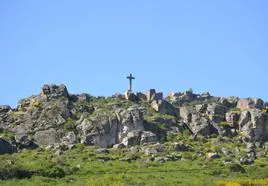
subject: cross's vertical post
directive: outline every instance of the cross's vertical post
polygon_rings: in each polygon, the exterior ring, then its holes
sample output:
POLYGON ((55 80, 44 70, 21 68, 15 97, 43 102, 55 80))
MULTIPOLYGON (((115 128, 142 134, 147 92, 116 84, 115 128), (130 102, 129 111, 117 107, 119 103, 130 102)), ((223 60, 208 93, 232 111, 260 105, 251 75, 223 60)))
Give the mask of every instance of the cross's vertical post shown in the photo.
POLYGON ((128 92, 131 93, 132 91, 132 80, 133 80, 136 78, 132 76, 132 74, 131 72, 129 76, 127 76, 127 79, 129 79, 129 88, 128 92))

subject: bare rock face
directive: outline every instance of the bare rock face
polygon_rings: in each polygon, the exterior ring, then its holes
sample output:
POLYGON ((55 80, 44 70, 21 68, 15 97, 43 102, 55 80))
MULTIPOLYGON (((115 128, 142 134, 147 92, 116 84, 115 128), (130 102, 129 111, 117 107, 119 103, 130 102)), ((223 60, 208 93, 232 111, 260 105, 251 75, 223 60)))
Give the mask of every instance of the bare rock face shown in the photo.
POLYGON ((213 104, 209 104, 207 107, 207 114, 210 115, 217 115, 224 116, 227 110, 227 107, 224 106, 216 103, 211 103, 213 104))
POLYGON ((155 89, 151 89, 149 90, 148 90, 146 94, 147 100, 148 102, 152 102, 152 101, 156 100, 156 101, 164 99, 163 98, 163 93, 161 92, 157 93, 155 89))
POLYGON ((249 140, 264 141, 268 140, 268 118, 267 114, 262 112, 258 109, 250 109, 252 110, 242 112, 241 115, 239 122, 239 128, 243 136, 249 139, 249 140))
POLYGON ((89 102, 90 100, 90 96, 88 94, 84 93, 81 94, 77 96, 79 101, 82 102, 89 102))
POLYGON ((33 149, 38 147, 38 145, 37 145, 30 139, 29 138, 27 134, 17 134, 15 137, 15 139, 16 143, 20 150, 21 149, 33 149))
POLYGON ((228 103, 232 105, 233 106, 237 105, 237 103, 239 100, 239 98, 234 96, 229 96, 227 99, 228 103))
POLYGON ((54 84, 50 84, 52 85, 44 85, 42 88, 41 94, 49 96, 51 98, 65 97, 69 97, 69 95, 67 89, 65 85, 60 85, 58 86, 54 84))
POLYGON ((194 94, 192 90, 187 90, 189 91, 175 93, 173 92, 170 93, 168 97, 171 102, 174 103, 178 103, 186 101, 193 101, 197 99, 198 97, 198 95, 194 94))
MULTIPOLYGON (((13 109, 9 106, 5 105, 0 105, 0 131, 5 131, 14 132, 15 138, 11 144, 0 137, 0 153, 15 152, 13 142, 17 145, 18 149, 30 149, 38 146, 59 144, 69 146, 79 142, 89 145, 94 145, 106 148, 115 146, 122 147, 129 147, 139 145, 156 144, 160 139, 165 140, 168 132, 173 135, 177 135, 187 130, 194 136, 199 135, 209 137, 213 134, 224 136, 232 136, 239 135, 244 138, 243 142, 257 142, 262 144, 268 141, 268 114, 265 105, 261 99, 243 99, 239 100, 235 97, 224 98, 214 97, 208 94, 193 94, 191 90, 185 92, 169 94, 168 101, 164 99, 162 93, 158 93, 153 89, 149 90, 146 94, 139 93, 135 94, 131 93, 127 93, 125 100, 122 95, 106 98, 89 96, 88 94, 73 95, 68 93, 67 88, 63 85, 43 85, 40 95, 36 95, 20 100, 17 108, 13 109), (243 111, 235 109, 236 105, 243 111), (146 121, 142 118, 145 113, 146 121)), ((176 148, 181 149, 185 148, 180 144, 176 144, 176 148)))
POLYGON ((118 121, 115 115, 103 113, 98 113, 98 114, 88 119, 84 119, 82 123, 78 128, 78 129, 82 131, 82 140, 81 142, 87 145, 97 145, 101 147, 109 147, 115 144, 116 144, 117 138, 118 121))
POLYGON ((210 123, 212 123, 210 119, 206 115, 206 114, 198 112, 194 109, 192 109, 188 107, 181 107, 180 110, 180 115, 183 120, 188 127, 195 136, 199 134, 205 136, 207 136, 217 132, 216 128, 210 123))
POLYGON ((180 116, 183 120, 186 124, 187 123, 191 121, 192 114, 192 110, 190 108, 186 107, 180 107, 180 116))
POLYGON ((130 147, 131 146, 139 145, 140 144, 141 136, 141 131, 130 131, 132 132, 128 132, 126 137, 123 138, 122 143, 126 146, 130 147))
MULTIPOLYGON (((126 110, 124 110, 116 114, 108 113, 100 113, 87 119, 84 119, 82 123, 78 126, 78 130, 82 130, 82 143, 89 145, 97 145, 103 147, 111 147, 116 144, 120 144, 121 143, 127 146, 139 145, 142 138, 142 131, 144 130, 143 121, 143 115, 140 109, 136 107, 131 107, 126 110)), ((146 139, 143 140, 146 141, 146 139)))
POLYGON ((51 128, 50 129, 41 131, 37 131, 34 135, 33 137, 34 139, 37 143, 37 144, 42 145, 49 145, 53 144, 60 143, 63 136, 63 133, 60 131, 55 130, 57 129, 51 128))
POLYGON ((244 98, 246 99, 240 99, 237 104, 237 108, 239 108, 243 110, 246 109, 255 109, 253 108, 262 109, 264 105, 264 104, 263 100, 262 100, 258 98, 252 98, 254 99, 248 98, 244 98))
POLYGON ((251 121, 251 116, 249 111, 243 111, 241 114, 239 122, 239 130, 241 130, 245 125, 249 125, 250 124, 246 124, 251 121))
POLYGON ((143 119, 143 114, 140 108, 136 107, 131 107, 126 110, 124 110, 118 114, 119 123, 120 123, 118 127, 118 141, 119 143, 123 141, 123 138, 125 142, 126 140, 126 138, 129 132, 131 132, 135 131, 139 132, 144 130, 143 119))
POLYGON ((228 123, 231 127, 237 127, 239 118, 240 118, 240 113, 234 112, 229 112, 225 114, 225 118, 228 123))
POLYGON ((147 99, 147 95, 141 92, 139 92, 138 91, 137 96, 139 99, 140 100, 146 101, 147 99))
POLYGON ((141 135, 140 145, 141 144, 147 144, 156 143, 158 140, 156 134, 152 133, 154 132, 147 131, 143 131, 141 135))
POLYGON ((207 109, 207 104, 198 104, 200 105, 196 105, 195 108, 196 112, 201 113, 205 113, 205 112, 207 109))
POLYGON ((152 101, 151 105, 154 110, 161 113, 161 114, 174 115, 174 117, 177 113, 177 110, 176 109, 173 105, 168 102, 164 100, 156 100, 152 101))
POLYGON ((7 128, 9 124, 13 122, 13 119, 11 115, 12 111, 10 106, 6 105, 0 105, 0 129, 5 129, 7 128))
POLYGON ((139 98, 133 93, 127 91, 126 93, 125 91, 125 99, 130 101, 135 102, 139 101, 139 98))
POLYGON ((204 117, 198 113, 194 114, 193 113, 191 121, 188 125, 193 133, 195 135, 200 134, 198 135, 208 136, 214 133, 217 133, 217 131, 214 126, 213 126, 208 118, 204 117))

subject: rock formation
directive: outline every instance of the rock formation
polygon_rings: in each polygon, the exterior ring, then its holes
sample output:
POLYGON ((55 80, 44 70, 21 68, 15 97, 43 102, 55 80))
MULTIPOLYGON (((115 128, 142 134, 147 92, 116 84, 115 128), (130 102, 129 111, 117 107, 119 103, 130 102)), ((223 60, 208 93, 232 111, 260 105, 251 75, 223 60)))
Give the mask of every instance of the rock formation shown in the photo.
MULTIPOLYGON (((252 143, 259 142, 262 144, 268 143, 268 121, 267 106, 261 99, 257 98, 240 99, 236 97, 232 97, 224 98, 211 96, 208 92, 201 94, 195 94, 190 90, 185 92, 171 93, 167 98, 163 98, 163 94, 151 89, 146 93, 127 93, 125 97, 121 94, 117 94, 111 97, 94 97, 85 93, 78 95, 70 94, 65 85, 56 85, 44 85, 41 89, 41 93, 19 101, 18 107, 13 109, 9 106, 5 105, 0 105, 0 131, 10 132, 15 138, 6 139, 2 136, 0 139, 0 153, 12 153, 24 148, 31 149, 41 146, 45 146, 59 144, 63 144, 69 146, 78 143, 82 143, 86 145, 94 145, 102 147, 110 147, 121 148, 142 145, 153 144, 167 140, 169 135, 178 135, 186 131, 194 137, 201 136, 208 138, 212 136, 239 136, 244 143, 252 143)), ((186 149, 186 147, 180 144, 175 144, 175 149, 186 149)))

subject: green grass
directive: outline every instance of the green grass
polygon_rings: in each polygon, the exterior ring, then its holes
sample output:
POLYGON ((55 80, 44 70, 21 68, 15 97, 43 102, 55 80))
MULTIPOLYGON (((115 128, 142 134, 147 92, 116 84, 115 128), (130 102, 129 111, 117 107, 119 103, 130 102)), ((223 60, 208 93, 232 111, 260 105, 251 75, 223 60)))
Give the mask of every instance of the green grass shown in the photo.
MULTIPOLYGON (((146 161, 147 156, 140 153, 133 154, 125 149, 120 150, 112 149, 108 153, 96 154, 96 147, 89 147, 79 144, 74 149, 67 151, 62 155, 58 156, 51 151, 40 149, 30 151, 26 150, 16 154, 0 156, 0 173, 7 173, 12 179, 4 180, 0 181, 0 185, 8 186, 11 185, 65 185, 114 185, 215 185, 216 180, 235 179, 262 179, 268 177, 268 162, 266 157, 257 160, 254 166, 242 166, 246 173, 235 171, 237 166, 232 167, 228 164, 222 164, 223 158, 209 160, 204 157, 198 157, 194 151, 177 153, 187 160, 182 161, 164 162, 166 163, 146 161), (118 161, 123 157, 130 157, 135 156, 139 159, 129 162, 118 161), (108 157, 112 161, 97 161, 101 157, 108 157), (22 174, 20 178, 12 173, 18 173, 18 172, 22 174), (20 179, 24 176, 31 178, 20 179)), ((189 140, 193 146, 197 146, 201 143, 197 141, 189 140)), ((208 147, 213 144, 213 140, 208 139, 206 143, 208 147)), ((176 153, 174 152, 168 151, 161 154, 162 155, 176 153)))

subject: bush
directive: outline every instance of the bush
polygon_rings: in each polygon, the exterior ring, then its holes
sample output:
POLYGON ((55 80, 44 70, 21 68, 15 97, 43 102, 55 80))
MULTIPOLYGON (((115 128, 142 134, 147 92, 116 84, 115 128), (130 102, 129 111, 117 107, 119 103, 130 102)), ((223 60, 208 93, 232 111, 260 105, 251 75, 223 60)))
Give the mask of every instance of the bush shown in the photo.
POLYGON ((232 172, 237 172, 246 173, 246 171, 240 164, 236 163, 233 163, 229 166, 229 170, 232 172))
POLYGON ((21 179, 26 178, 30 178, 32 175, 33 174, 29 171, 15 165, 11 163, 5 162, 1 162, 2 165, 0 167, 0 179, 5 179, 16 178, 21 179))
POLYGON ((64 125, 64 129, 67 130, 71 130, 75 129, 75 122, 72 118, 68 118, 65 124, 64 125))
POLYGON ((65 173, 63 169, 57 166, 56 166, 54 167, 53 167, 49 169, 41 170, 40 175, 41 173, 41 176, 53 178, 61 178, 65 176, 65 173))
POLYGON ((40 108, 41 107, 41 103, 39 101, 35 101, 35 103, 34 101, 32 105, 35 107, 40 108))
POLYGON ((219 126, 224 126, 222 127, 226 126, 230 126, 228 122, 221 122, 220 121, 219 126))

